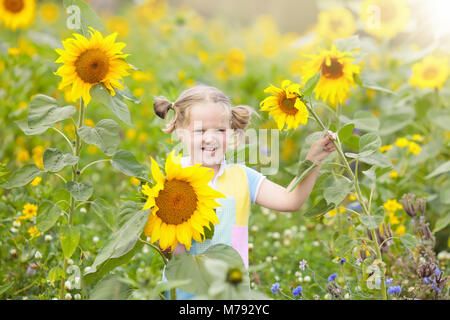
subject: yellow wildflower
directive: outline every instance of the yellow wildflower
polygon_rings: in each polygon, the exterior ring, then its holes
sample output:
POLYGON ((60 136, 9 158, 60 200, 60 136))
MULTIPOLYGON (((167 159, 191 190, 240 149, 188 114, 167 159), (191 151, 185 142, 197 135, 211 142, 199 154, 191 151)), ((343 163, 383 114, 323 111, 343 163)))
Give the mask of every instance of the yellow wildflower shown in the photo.
POLYGON ((22 213, 23 215, 19 217, 19 220, 25 220, 30 219, 36 216, 37 214, 38 207, 36 205, 28 203, 26 203, 23 208, 22 213))
POLYGON ((422 136, 418 134, 414 134, 412 137, 412 140, 417 141, 421 141, 423 140, 423 136, 422 136))
POLYGON ((21 149, 18 153, 16 157, 17 161, 21 163, 25 163, 25 162, 29 161, 30 157, 29 151, 25 149, 21 149))
POLYGON ((403 225, 401 225, 397 227, 395 231, 396 234, 401 237, 402 236, 404 235, 406 231, 406 227, 403 225))
POLYGON ((40 235, 40 233, 38 231, 36 226, 32 226, 34 227, 30 227, 28 230, 29 233, 32 238, 37 237, 41 236, 40 235))
POLYGON ((408 151, 414 154, 415 155, 419 154, 421 152, 421 148, 417 143, 413 142, 409 142, 408 147, 408 151))
POLYGON ((395 225, 400 223, 400 221, 397 216, 395 216, 394 212, 390 212, 389 215, 389 222, 391 225, 395 225))
POLYGON ((395 142, 395 145, 400 148, 403 148, 408 146, 409 142, 407 139, 402 137, 403 138, 397 138, 395 142))
POLYGON ((393 147, 393 145, 391 144, 387 145, 385 145, 380 147, 379 150, 381 152, 385 152, 392 149, 393 147))
POLYGON ((39 177, 34 178, 33 181, 30 182, 30 185, 35 186, 37 186, 42 180, 42 178, 38 176, 39 177))
POLYGON ((228 53, 225 60, 226 61, 226 65, 230 73, 238 75, 242 74, 244 70, 245 56, 244 52, 240 49, 236 48, 232 48, 228 53))
POLYGON ((389 173, 389 177, 392 179, 394 179, 398 177, 398 172, 396 171, 392 171, 389 173))
POLYGON ((399 210, 403 209, 402 205, 395 199, 388 199, 383 205, 383 207, 387 210, 385 211, 391 212, 395 212, 398 210, 399 210))

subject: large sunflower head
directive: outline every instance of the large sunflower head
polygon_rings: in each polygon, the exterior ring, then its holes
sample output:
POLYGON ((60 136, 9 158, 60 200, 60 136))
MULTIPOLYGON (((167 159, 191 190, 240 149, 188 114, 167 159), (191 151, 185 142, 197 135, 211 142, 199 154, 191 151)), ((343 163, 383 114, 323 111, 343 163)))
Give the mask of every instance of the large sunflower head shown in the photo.
POLYGON ((392 38, 394 37, 405 28, 409 20, 410 14, 410 10, 405 0, 397 0, 393 1, 389 0, 365 0, 361 6, 360 18, 363 23, 366 32, 374 36, 381 38, 392 38))
POLYGON ((0 0, 0 20, 3 25, 8 28, 12 30, 16 30, 18 28, 25 28, 29 26, 34 20, 36 8, 36 0, 0 0))
POLYGON ((353 35, 355 33, 356 29, 354 17, 350 11, 344 8, 337 8, 319 12, 318 17, 318 23, 316 29, 321 38, 331 41, 341 38, 346 38, 353 35))
POLYGON ((278 128, 280 131, 287 125, 286 131, 290 129, 295 129, 301 124, 306 125, 307 123, 309 114, 307 110, 306 106, 300 98, 300 85, 293 83, 289 80, 284 80, 280 89, 272 85, 265 89, 264 92, 272 94, 272 96, 267 97, 260 103, 261 111, 269 111, 269 115, 272 116, 277 123, 278 128))
POLYGON ((161 172, 155 160, 151 157, 151 170, 154 182, 152 189, 147 185, 143 185, 142 192, 148 198, 142 210, 152 209, 144 230, 145 235, 151 238, 152 243, 159 241, 159 245, 162 250, 168 249, 173 250, 178 243, 185 245, 186 249, 190 250, 192 239, 200 242, 204 240, 205 228, 211 229, 210 224, 219 224, 214 208, 221 206, 214 199, 226 197, 223 194, 211 188, 208 184, 214 174, 212 170, 197 164, 193 166, 182 168, 180 161, 181 156, 175 156, 172 150, 167 159, 165 165, 166 177, 161 172))
POLYGON ((55 62, 64 64, 54 74, 63 77, 58 89, 62 89, 67 86, 71 86, 71 96, 74 101, 82 97, 86 105, 90 102, 91 98, 90 93, 90 88, 95 85, 101 83, 108 89, 112 96, 116 94, 113 88, 124 89, 124 87, 119 81, 124 76, 129 75, 128 71, 131 67, 124 59, 127 55, 121 51, 126 44, 121 42, 114 42, 118 33, 114 33, 104 38, 100 32, 90 28, 90 40, 79 34, 73 34, 74 38, 68 39, 62 42, 65 49, 55 49, 60 56, 55 62))
POLYGON ((349 95, 351 86, 355 86, 354 74, 360 74, 360 66, 352 63, 354 59, 350 52, 340 52, 334 45, 331 50, 322 50, 316 55, 307 55, 310 59, 304 66, 302 75, 304 82, 313 77, 316 73, 321 72, 321 77, 314 90, 316 94, 316 99, 320 98, 327 102, 332 106, 336 106, 337 103, 342 104, 349 95))
POLYGON ((448 77, 449 73, 449 60, 445 57, 441 57, 427 56, 419 62, 414 64, 412 67, 412 76, 409 80, 410 84, 415 87, 425 88, 442 89, 442 88, 448 77))

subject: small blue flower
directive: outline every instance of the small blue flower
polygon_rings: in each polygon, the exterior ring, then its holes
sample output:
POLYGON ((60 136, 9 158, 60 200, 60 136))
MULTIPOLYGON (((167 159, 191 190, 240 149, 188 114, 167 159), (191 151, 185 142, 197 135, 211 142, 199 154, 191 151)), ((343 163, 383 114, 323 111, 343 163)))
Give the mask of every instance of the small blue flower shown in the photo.
POLYGON ((302 288, 301 286, 297 286, 292 292, 293 296, 295 296, 295 297, 301 294, 303 289, 302 288))
POLYGON ((347 262, 347 259, 345 258, 342 259, 338 262, 341 264, 345 264, 343 263, 347 262))
POLYGON ((299 267, 301 270, 305 270, 305 269, 307 266, 307 261, 304 259, 302 259, 299 263, 299 267))
POLYGON ((280 284, 277 282, 276 282, 272 285, 271 290, 271 291, 274 295, 280 288, 280 284))
POLYGON ((388 289, 388 293, 392 295, 393 294, 400 293, 401 291, 401 286, 392 286, 388 289))
POLYGON ((437 267, 436 266, 435 272, 437 277, 439 277, 439 276, 441 272, 439 268, 437 267))
POLYGON ((335 273, 331 275, 328 277, 328 282, 332 282, 336 279, 337 275, 337 273, 335 273))
POLYGON ((428 284, 430 283, 430 281, 428 277, 425 277, 423 281, 423 283, 428 284))
POLYGON ((389 286, 392 284, 393 279, 391 278, 386 278, 386 285, 389 286))
POLYGON ((432 289, 436 291, 441 291, 441 289, 435 286, 435 283, 432 284, 432 289))
POLYGON ((350 203, 349 203, 347 207, 348 208, 354 211, 361 211, 362 209, 361 204, 359 202, 355 201, 350 203))

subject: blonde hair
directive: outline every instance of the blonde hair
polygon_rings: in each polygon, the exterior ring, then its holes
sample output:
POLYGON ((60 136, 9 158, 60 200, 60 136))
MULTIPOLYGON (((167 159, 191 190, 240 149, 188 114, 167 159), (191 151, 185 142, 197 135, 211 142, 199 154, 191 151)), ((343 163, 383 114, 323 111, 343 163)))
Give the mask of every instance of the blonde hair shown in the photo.
POLYGON ((215 87, 203 85, 198 85, 183 91, 174 103, 171 102, 163 96, 155 97, 154 102, 154 108, 156 115, 165 120, 170 109, 174 110, 174 116, 169 122, 163 130, 166 133, 172 133, 175 129, 184 127, 189 121, 189 109, 195 105, 203 103, 214 103, 222 105, 230 114, 230 127, 233 129, 239 129, 244 130, 248 125, 251 119, 251 115, 256 112, 250 106, 240 105, 232 107, 230 99, 221 91, 215 87))

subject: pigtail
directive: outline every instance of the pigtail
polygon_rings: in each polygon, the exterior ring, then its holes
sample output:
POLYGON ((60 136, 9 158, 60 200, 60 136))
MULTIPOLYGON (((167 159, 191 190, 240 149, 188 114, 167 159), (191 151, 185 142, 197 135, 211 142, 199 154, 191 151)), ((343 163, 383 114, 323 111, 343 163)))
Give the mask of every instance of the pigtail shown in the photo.
POLYGON ((231 116, 231 128, 235 130, 245 130, 245 129, 249 124, 251 119, 251 115, 254 114, 258 115, 257 114, 254 109, 249 106, 243 105, 237 105, 239 106, 232 107, 231 110, 232 115, 231 116))
POLYGON ((156 115, 163 119, 166 119, 166 116, 169 110, 172 109, 173 109, 173 105, 170 101, 163 97, 155 97, 153 105, 156 115))

